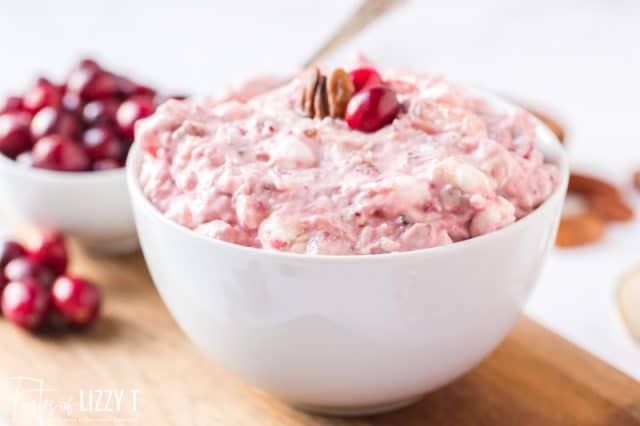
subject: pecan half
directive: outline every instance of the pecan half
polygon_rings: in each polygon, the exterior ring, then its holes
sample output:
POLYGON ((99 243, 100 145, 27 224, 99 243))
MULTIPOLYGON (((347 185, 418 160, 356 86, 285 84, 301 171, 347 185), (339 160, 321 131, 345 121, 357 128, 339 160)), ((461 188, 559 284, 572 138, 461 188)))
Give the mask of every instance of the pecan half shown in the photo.
POLYGON ((315 105, 314 107, 316 89, 321 76, 320 69, 316 67, 312 67, 305 70, 300 76, 302 91, 299 107, 302 114, 308 117, 314 117, 315 113, 315 105))
POLYGON ((334 118, 343 118, 347 104, 355 92, 355 88, 348 73, 344 69, 340 68, 333 70, 329 77, 324 76, 316 66, 303 71, 300 77, 302 92, 299 104, 300 112, 307 117, 321 119, 330 116, 334 118))
POLYGON ((327 90, 327 80, 325 76, 321 75, 319 78, 314 97, 314 118, 321 119, 329 115, 329 110, 327 90))
POLYGON ((355 87, 348 73, 343 68, 337 68, 332 71, 328 78, 327 86, 329 109, 331 117, 336 118, 343 118, 348 103, 355 92, 355 87))

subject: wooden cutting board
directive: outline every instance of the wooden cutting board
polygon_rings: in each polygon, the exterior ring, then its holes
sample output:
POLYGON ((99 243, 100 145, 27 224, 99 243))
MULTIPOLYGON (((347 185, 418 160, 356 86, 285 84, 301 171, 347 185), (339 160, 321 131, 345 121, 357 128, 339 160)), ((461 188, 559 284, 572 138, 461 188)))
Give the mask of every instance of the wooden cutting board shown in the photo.
POLYGON ((505 341, 477 368, 452 384, 427 396, 422 402, 397 412, 368 418, 342 419, 315 416, 297 411, 246 385, 199 353, 177 327, 153 287, 140 254, 119 258, 92 258, 73 245, 72 271, 92 278, 103 287, 106 302, 103 315, 96 327, 87 332, 63 335, 32 336, 0 319, 0 412, 15 425, 112 424, 147 425, 403 425, 640 425, 640 385, 621 373, 529 319, 523 317, 505 341))

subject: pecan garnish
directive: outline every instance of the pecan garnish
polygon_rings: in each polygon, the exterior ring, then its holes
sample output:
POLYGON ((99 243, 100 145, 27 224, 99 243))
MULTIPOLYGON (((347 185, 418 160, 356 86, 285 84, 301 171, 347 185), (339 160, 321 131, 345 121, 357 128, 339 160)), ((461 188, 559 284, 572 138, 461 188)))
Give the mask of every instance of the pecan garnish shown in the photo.
POLYGON ((327 80, 325 76, 321 75, 318 81, 314 97, 314 118, 321 119, 329 115, 329 110, 327 90, 327 80))
POLYGON ((355 87, 348 73, 343 68, 338 68, 333 70, 328 79, 327 86, 329 109, 331 117, 336 118, 343 118, 345 113, 346 107, 349 101, 355 92, 355 87))
POLYGON ((334 118, 343 118, 347 104, 355 92, 354 86, 347 72, 340 68, 333 70, 329 77, 324 76, 317 67, 313 67, 304 71, 300 77, 301 81, 302 91, 299 106, 301 113, 307 117, 320 119, 330 116, 334 118))

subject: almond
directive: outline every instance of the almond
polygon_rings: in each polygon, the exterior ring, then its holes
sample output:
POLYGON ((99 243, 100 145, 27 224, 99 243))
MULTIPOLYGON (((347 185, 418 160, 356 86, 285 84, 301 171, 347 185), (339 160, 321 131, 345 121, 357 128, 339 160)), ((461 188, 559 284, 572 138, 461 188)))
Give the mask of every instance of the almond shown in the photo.
POLYGON ((618 308, 622 318, 632 336, 640 342, 640 269, 636 269, 623 278, 618 287, 617 298, 618 308))
POLYGON ((633 174, 633 183, 634 187, 638 190, 640 190, 640 169, 633 174))
POLYGON ((634 217, 634 210, 622 199, 617 197, 613 197, 606 195, 596 194, 588 197, 587 200, 589 207, 594 214, 606 221, 617 221, 626 222, 632 220, 634 217))
POLYGON ((572 172, 569 181, 569 191, 578 193, 584 195, 604 195, 621 199, 621 195, 618 189, 612 184, 602 179, 592 176, 580 173, 572 172))
POLYGON ((563 247, 571 247, 584 245, 601 240, 604 236, 605 224, 603 220, 595 214, 589 213, 586 213, 562 218, 560 224, 556 241, 556 245, 563 247))

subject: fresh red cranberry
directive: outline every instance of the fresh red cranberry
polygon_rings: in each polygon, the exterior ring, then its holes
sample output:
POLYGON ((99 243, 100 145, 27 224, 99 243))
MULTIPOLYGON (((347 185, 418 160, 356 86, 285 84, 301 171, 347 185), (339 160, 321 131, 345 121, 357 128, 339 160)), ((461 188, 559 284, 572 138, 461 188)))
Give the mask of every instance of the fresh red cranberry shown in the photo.
POLYGON ((82 132, 82 124, 74 114, 68 113, 63 112, 61 115, 56 127, 56 133, 65 136, 72 138, 79 138, 82 132))
POLYGON ((122 163, 116 160, 110 159, 105 159, 103 160, 95 161, 92 166, 92 170, 97 171, 104 171, 116 169, 123 167, 122 163))
POLYGON ((84 106, 82 99, 77 93, 66 91, 62 98, 62 106, 64 110, 71 113, 75 115, 80 115, 84 106))
POLYGON ((373 68, 366 67, 364 68, 359 68, 352 70, 349 74, 352 81, 354 85, 356 93, 362 90, 370 87, 377 86, 382 84, 382 79, 378 71, 373 68))
POLYGON ((141 95, 148 96, 152 97, 156 95, 156 91, 149 87, 138 83, 128 78, 124 77, 119 77, 118 80, 119 91, 124 97, 128 98, 132 96, 141 95))
POLYGON ((48 268, 58 275, 63 274, 66 270, 68 259, 68 253, 66 247, 64 238, 62 234, 55 232, 42 231, 29 243, 28 248, 30 258, 36 262, 48 268))
POLYGON ((89 101, 92 100, 105 98, 114 96, 118 94, 119 90, 117 77, 110 73, 86 64, 81 65, 72 71, 67 80, 66 86, 68 91, 78 94, 85 100, 89 101))
POLYGON ((16 163, 17 163, 26 167, 35 167, 35 163, 33 155, 31 151, 25 151, 17 156, 15 159, 16 163))
POLYGON ((345 119, 351 129, 367 132, 372 132, 377 130, 392 122, 400 110, 400 104, 394 91, 386 87, 378 86, 362 90, 354 95, 349 102, 345 114, 345 119))
POLYGON ((102 69, 100 65, 99 65, 97 61, 91 58, 85 58, 81 60, 77 64, 76 68, 87 68, 91 69, 100 70, 102 69))
POLYGON ((49 134, 57 134, 75 139, 81 134, 81 125, 73 114, 51 107, 45 107, 38 112, 33 118, 30 126, 31 136, 33 140, 37 140, 49 134))
POLYGON ((83 137, 83 145, 90 158, 95 161, 108 159, 115 160, 122 158, 123 154, 123 147, 115 134, 108 126, 103 125, 101 126, 93 127, 85 131, 83 137))
POLYGON ((137 120, 150 116, 154 112, 155 108, 151 98, 143 96, 137 96, 129 99, 122 103, 118 109, 116 116, 118 126, 124 138, 129 141, 133 140, 134 134, 134 127, 137 120))
POLYGON ((55 85, 45 78, 39 78, 26 92, 23 99, 23 106, 25 110, 33 114, 37 112, 41 109, 47 106, 52 106, 57 108, 61 105, 62 95, 62 91, 60 87, 55 85))
POLYGON ((4 267, 4 274, 8 282, 9 281, 20 281, 26 279, 32 279, 36 281, 47 288, 51 286, 55 278, 55 276, 51 269, 44 265, 29 257, 23 256, 12 260, 4 267))
POLYGON ((83 148, 67 137, 54 134, 42 138, 37 141, 33 147, 34 167, 60 171, 87 171, 90 165, 90 160, 88 155, 83 148))
POLYGON ((82 118, 86 125, 93 126, 100 124, 115 124, 116 120, 116 113, 120 105, 120 101, 114 98, 109 98, 105 99, 92 101, 87 103, 82 110, 82 118))
POLYGON ((53 304, 57 311, 61 313, 69 324, 76 327, 84 327, 89 325, 94 322, 100 309, 101 301, 101 295, 100 291, 95 285, 84 279, 76 277, 66 276, 61 276, 55 281, 51 291, 53 304))
POLYGON ((23 102, 22 98, 15 96, 9 96, 0 102, 0 115, 5 113, 12 112, 17 112, 22 111, 23 106, 23 102))
POLYGON ((4 269, 7 264, 13 260, 21 257, 26 255, 26 251, 23 246, 16 242, 11 240, 7 240, 0 244, 0 294, 4 286, 9 282, 4 273, 4 269))
POLYGON ((13 112, 0 115, 0 152, 5 155, 14 158, 21 153, 31 148, 31 140, 29 128, 31 118, 30 114, 22 112, 13 112))
POLYGON ((1 306, 4 316, 10 321, 19 326, 28 330, 34 330, 38 328, 42 325, 49 310, 51 298, 48 290, 33 279, 26 279, 19 281, 13 281, 8 284, 2 293, 1 306))
POLYGON ((0 268, 4 269, 5 266, 11 261, 17 258, 25 256, 27 252, 23 246, 19 243, 11 240, 5 240, 0 246, 0 268))

